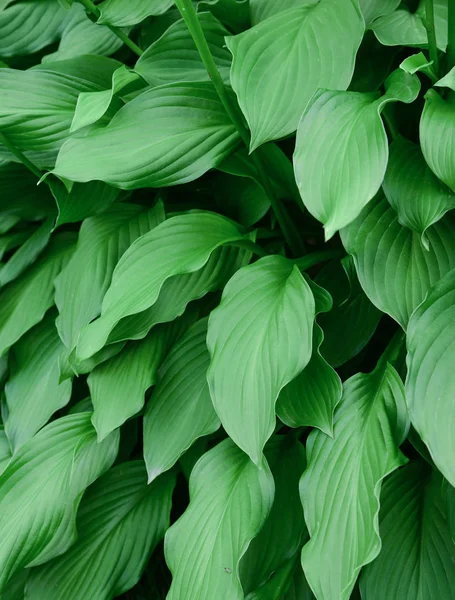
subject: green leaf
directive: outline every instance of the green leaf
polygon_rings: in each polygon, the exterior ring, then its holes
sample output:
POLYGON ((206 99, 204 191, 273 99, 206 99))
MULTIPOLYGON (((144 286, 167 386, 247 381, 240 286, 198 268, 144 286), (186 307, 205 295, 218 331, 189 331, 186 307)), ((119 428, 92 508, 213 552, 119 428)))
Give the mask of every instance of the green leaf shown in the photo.
POLYGON ((238 271, 225 287, 220 305, 210 315, 207 340, 211 361, 208 378, 213 404, 223 426, 228 434, 251 458, 257 465, 261 464, 263 447, 273 432, 275 424, 275 403, 282 388, 300 373, 310 360, 312 351, 312 333, 315 314, 315 303, 311 289, 296 266, 286 258, 277 255, 264 258, 238 271))
MULTIPOLYGON (((164 34, 145 51, 136 63, 135 69, 150 85, 155 86, 170 83, 188 81, 208 81, 209 77, 192 37, 183 19, 181 19, 169 27, 164 34)), ((213 57, 223 79, 228 83, 231 63, 231 56, 225 45, 224 37, 230 33, 210 12, 198 13, 198 19, 213 57)))
POLYGON ((397 70, 386 81, 386 93, 379 98, 374 94, 365 94, 354 92, 319 91, 304 111, 298 128, 294 161, 295 176, 303 202, 312 215, 323 223, 326 240, 330 239, 337 231, 354 220, 379 189, 384 177, 388 159, 388 140, 380 114, 385 104, 395 101, 410 103, 417 97, 420 87, 419 78, 397 70))
POLYGON ((334 432, 333 439, 316 429, 309 435, 307 446, 308 468, 302 477, 300 491, 306 521, 311 538, 302 550, 302 565, 308 581, 317 598, 328 600, 348 600, 361 567, 374 559, 379 552, 381 543, 378 533, 379 494, 383 478, 407 461, 397 446, 406 438, 407 428, 406 406, 403 385, 398 375, 391 365, 381 360, 374 372, 367 375, 359 373, 345 382, 342 400, 335 411, 334 432))
POLYGON ((0 476, 8 465, 11 459, 12 454, 11 451, 9 441, 3 426, 0 424, 0 476))
POLYGON ((270 208, 270 202, 269 198, 262 187, 253 180, 243 177, 236 177, 224 173, 220 173, 214 178, 212 186, 213 192, 219 211, 240 223, 245 227, 251 227, 266 215, 270 208))
POLYGON ((75 237, 70 233, 56 234, 38 262, 28 269, 17 279, 6 286, 0 293, 0 356, 25 333, 32 327, 41 321, 45 313, 54 304, 54 294, 53 283, 55 278, 68 261, 74 249, 75 243, 75 237))
POLYGON ((363 289, 373 304, 396 320, 405 329, 410 317, 415 308, 422 302, 431 286, 435 283, 446 273, 455 267, 455 240, 453 234, 453 216, 449 214, 432 226, 427 229, 429 251, 423 247, 420 235, 399 225, 397 214, 384 198, 379 198, 368 205, 357 219, 341 232, 342 242, 348 253, 353 256, 358 276, 363 289))
POLYGON ((197 271, 184 275, 178 275, 171 277, 165 281, 160 290, 158 298, 150 308, 137 314, 122 319, 114 328, 108 338, 109 344, 129 339, 142 339, 152 327, 159 323, 171 322, 182 314, 190 302, 204 297, 207 293, 221 290, 237 270, 249 263, 252 255, 250 251, 240 248, 226 246, 218 248, 212 253, 204 266, 197 271))
MULTIPOLYGON (((426 48, 428 44, 427 31, 424 24, 425 16, 425 0, 420 0, 417 10, 413 14, 403 3, 403 7, 375 20, 371 27, 381 44, 392 46, 413 46, 426 48)), ((434 6, 435 25, 437 44, 440 50, 445 51, 447 44, 447 29, 448 7, 448 0, 433 0, 434 6)))
POLYGON ((315 281, 329 292, 333 299, 333 306, 330 311, 319 316, 318 321, 324 333, 324 337, 321 347, 321 353, 330 365, 336 368, 347 362, 361 351, 372 337, 382 316, 381 312, 368 299, 359 283, 352 258, 347 257, 341 261, 333 261, 327 264, 316 276, 315 281))
POLYGON ((400 68, 406 72, 412 74, 419 72, 426 74, 432 81, 436 81, 437 77, 432 67, 434 61, 429 61, 426 57, 422 51, 418 53, 410 56, 400 63, 400 68))
POLYGON ((80 413, 59 419, 48 425, 18 451, 0 478, 0 533, 2 540, 0 551, 0 590, 2 590, 10 577, 21 568, 41 564, 62 553, 75 541, 74 521, 78 505, 84 490, 113 463, 117 452, 118 436, 113 435, 99 445, 96 440, 96 433, 90 423, 90 413, 80 413))
POLYGON ((428 165, 438 178, 455 192, 455 169, 454 165, 455 149, 455 106, 447 100, 442 99, 440 95, 434 90, 430 88, 425 97, 425 104, 420 123, 420 141, 423 154, 428 165))
POLYGON ((249 0, 203 0, 198 2, 197 6, 198 12, 203 11, 210 11, 216 18, 233 32, 236 33, 247 29, 250 25, 249 4, 250 4, 249 0))
POLYGON ((51 310, 43 320, 24 335, 18 343, 14 345, 10 352, 10 375, 5 387, 5 393, 7 408, 7 417, 5 423, 5 429, 14 452, 32 437, 41 427, 45 425, 53 414, 67 404, 70 399, 72 386, 70 379, 59 384, 59 369, 58 360, 64 349, 55 326, 55 313, 51 310))
POLYGON ((173 0, 152 0, 145 2, 142 0, 128 0, 126 3, 125 0, 105 0, 97 6, 101 13, 98 23, 106 25, 107 24, 119 27, 137 24, 152 15, 156 16, 165 13, 173 4, 173 0))
POLYGON ((207 212, 196 212, 178 216, 167 220, 153 230, 139 238, 125 253, 117 264, 112 279, 112 283, 103 300, 101 317, 88 325, 82 333, 78 344, 77 355, 79 361, 90 357, 103 347, 115 325, 124 317, 142 312, 154 305, 166 280, 173 276, 193 273, 203 267, 209 259, 212 252, 221 246, 244 239, 236 224, 219 215, 207 212), (153 271, 149 267, 150 263, 154 265, 153 271))
POLYGON ((6 216, 16 216, 28 220, 37 220, 55 215, 55 203, 47 185, 41 185, 37 186, 37 178, 21 164, 11 163, 0 166, 0 212, 2 224, 4 223, 6 216))
POLYGON ((119 427, 129 418, 138 413, 144 407, 144 397, 146 390, 156 382, 156 374, 166 352, 169 334, 169 326, 157 326, 143 340, 129 342, 119 354, 95 367, 91 372, 87 380, 89 386, 94 409, 92 420, 94 426, 97 431, 99 440, 104 439, 110 432, 119 427))
POLYGON ((73 350, 77 343, 81 330, 94 318, 99 315, 103 298, 111 282, 113 271, 120 258, 135 240, 155 227, 164 220, 164 207, 160 201, 152 209, 145 209, 139 205, 129 204, 119 204, 108 212, 85 220, 81 228, 78 244, 75 252, 65 269, 61 272, 55 282, 56 292, 55 300, 60 313, 56 324, 61 337, 69 351, 73 350))
POLYGON ((252 133, 250 151, 268 141, 286 136, 296 130, 299 119, 307 103, 318 88, 347 89, 353 72, 355 56, 364 32, 364 23, 356 0, 322 0, 316 4, 312 1, 301 6, 282 11, 242 34, 225 40, 234 57, 231 73, 231 82, 252 133))
POLYGON ((377 18, 387 15, 394 11, 398 6, 400 4, 400 0, 360 0, 360 8, 364 18, 367 27, 371 25, 377 18))
POLYGON ((453 269, 432 287, 422 304, 416 309, 409 322, 407 341, 408 356, 407 360, 408 372, 406 382, 406 393, 411 418, 413 425, 428 448, 437 467, 453 486, 455 482, 455 466, 452 458, 455 446, 454 442, 452 416, 452 402, 455 379, 453 372, 455 297, 455 272, 453 269))
POLYGON ((249 4, 251 21, 252 25, 255 25, 285 10, 302 6, 302 4, 307 5, 316 4, 318 0, 299 0, 283 0, 278 3, 273 0, 250 0, 249 4))
POLYGON ((447 211, 455 208, 455 196, 433 173, 428 166, 418 146, 401 137, 391 143, 389 162, 383 185, 384 192, 388 200, 397 213, 399 223, 422 235, 422 242, 428 250, 428 240, 425 233, 428 227, 440 220, 447 211))
POLYGON ((306 466, 305 451, 301 443, 291 436, 273 436, 266 447, 265 454, 274 478, 276 491, 272 508, 268 517, 258 536, 254 538, 243 558, 240 565, 240 577, 245 597, 270 581, 276 578, 276 573, 283 565, 287 565, 283 579, 290 582, 296 554, 301 547, 302 541, 307 535, 302 508, 299 496, 299 480, 306 466), (286 564, 291 562, 291 568, 286 564))
POLYGON ((399 598, 404 600, 452 598, 455 587, 455 546, 451 538, 447 521, 447 510, 441 492, 443 481, 439 473, 422 461, 412 463, 399 470, 385 481, 381 496, 380 529, 382 548, 378 558, 364 570, 360 579, 362 593, 362 597, 374 600, 388 600, 392 598, 399 598))
POLYGON ((244 596, 239 579, 238 564, 252 539, 260 532, 272 506, 274 494, 274 481, 268 465, 264 462, 261 469, 252 463, 249 459, 230 439, 226 439, 202 457, 193 469, 190 479, 190 504, 182 516, 167 532, 165 538, 166 561, 173 575, 173 579, 167 600, 177 600, 186 597, 196 600, 212 600, 216 598, 243 600, 244 596))
POLYGON ((227 115, 211 83, 183 83, 162 86, 143 92, 118 111, 108 126, 93 130, 84 137, 67 140, 59 153, 54 173, 74 181, 84 182, 98 179, 124 189, 132 189, 146 187, 160 187, 179 184, 194 180, 210 169, 218 165, 237 145, 239 136, 227 115), (105 159, 101 162, 97 159, 101 154, 105 159))
POLYGON ((59 5, 57 0, 27 0, 15 4, 0 12, 0 56, 5 57, 30 54, 38 51, 59 39, 63 23, 67 15, 67 11, 59 5))
POLYGON ((202 319, 192 326, 182 338, 174 345, 160 370, 158 382, 147 405, 144 420, 144 456, 147 468, 149 482, 173 466, 184 452, 199 438, 214 432, 219 428, 220 422, 212 406, 206 375, 210 360, 206 344, 207 319, 202 319))
POLYGON ((281 420, 290 427, 310 426, 319 428, 327 434, 332 436, 333 430, 333 415, 335 407, 341 399, 342 385, 339 376, 320 354, 320 350, 323 334, 319 325, 315 324, 313 331, 313 351, 310 361, 300 374, 283 388, 278 399, 276 409, 277 414, 281 420))
POLYGON ((142 461, 123 463, 115 467, 93 484, 83 498, 77 516, 78 540, 65 554, 37 569, 33 569, 27 587, 27 597, 31 600, 37 599, 60 600, 65 597, 75 600, 83 600, 89 598, 111 598, 119 596, 135 585, 139 580, 149 557, 169 525, 172 493, 175 483, 175 474, 167 474, 149 487, 146 483, 146 473, 142 461))

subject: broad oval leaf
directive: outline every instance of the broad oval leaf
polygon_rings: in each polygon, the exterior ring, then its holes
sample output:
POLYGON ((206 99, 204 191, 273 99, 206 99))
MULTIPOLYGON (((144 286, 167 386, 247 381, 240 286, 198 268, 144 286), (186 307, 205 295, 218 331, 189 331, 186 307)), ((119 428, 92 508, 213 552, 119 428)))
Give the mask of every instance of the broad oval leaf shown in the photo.
POLYGON ((263 447, 273 431, 275 424, 275 404, 281 389, 302 371, 309 361, 312 353, 312 333, 315 314, 315 302, 311 289, 297 267, 288 259, 277 255, 264 258, 238 271, 225 287, 220 305, 211 313, 208 330, 207 343, 211 356, 211 361, 208 378, 213 404, 223 426, 229 435, 251 458, 257 465, 261 464, 263 447))
POLYGON ((200 0, 197 4, 198 11, 209 11, 222 23, 231 31, 235 33, 245 30, 250 26, 249 9, 249 0, 200 0))
POLYGON ((23 336, 12 348, 9 355, 10 369, 10 375, 5 387, 5 393, 7 408, 7 417, 5 421, 5 429, 14 452, 32 437, 49 419, 55 412, 65 406, 70 399, 72 386, 70 380, 59 383, 59 357, 65 349, 59 337, 55 324, 55 311, 50 311, 43 320, 23 336))
POLYGON ((228 600, 243 600, 244 596, 238 574, 239 563, 252 539, 260 532, 272 506, 274 495, 273 477, 266 462, 259 469, 230 439, 226 439, 204 455, 196 464, 190 476, 190 504, 182 516, 167 532, 165 538, 165 549, 166 561, 174 577, 166 600, 179 600, 185 596, 194 600, 212 600, 219 597, 228 600))
POLYGON ((238 144, 239 136, 223 107, 211 83, 200 82, 164 85, 144 92, 128 103, 118 111, 108 126, 91 131, 85 137, 70 139, 65 142, 58 156, 54 174, 74 181, 85 182, 98 179, 124 189, 132 189, 146 187, 160 187, 179 184, 194 180, 221 162, 238 144), (101 154, 104 161, 97 160, 101 154))
POLYGON ((303 202, 312 215, 323 223, 326 240, 330 239, 334 233, 354 220, 379 189, 385 174, 388 158, 388 140, 380 114, 385 104, 392 101, 411 102, 417 97, 420 87, 418 77, 397 70, 386 80, 386 93, 379 99, 376 94, 366 94, 355 92, 319 91, 306 108, 298 127, 294 163, 295 176, 303 202))
POLYGON ((1 592, 11 576, 21 568, 41 564, 62 553, 75 541, 74 519, 83 492, 96 478, 110 467, 116 457, 118 446, 118 435, 113 435, 98 445, 96 438, 96 433, 90 422, 90 413, 78 413, 57 420, 48 425, 18 451, 0 478, 0 532, 2 543, 0 550, 0 588, 1 592))
POLYGON ((447 517, 447 510, 442 493, 443 480, 440 474, 422 461, 411 463, 393 474, 385 481, 381 495, 381 508, 379 518, 379 529, 382 542, 381 552, 374 562, 366 567, 361 576, 360 583, 363 597, 369 600, 389 600, 394 597, 403 600, 427 599, 431 600, 448 599, 452 597, 455 587, 455 546, 451 538, 447 517))
POLYGON ((455 266, 455 240, 452 234, 454 220, 450 213, 427 230, 429 250, 424 249, 419 234, 399 225, 396 213, 384 198, 379 198, 367 206, 358 218, 341 232, 342 242, 347 251, 353 256, 358 276, 363 289, 373 304, 396 320, 402 327, 406 329, 411 314, 425 297, 430 287, 455 266))
POLYGON ((345 382, 342 399, 335 412, 333 439, 316 429, 310 434, 307 444, 308 468, 301 479, 301 495, 306 521, 311 538, 302 551, 302 565, 308 581, 317 598, 328 600, 347 600, 350 596, 361 567, 374 559, 380 551, 380 540, 378 532, 379 495, 382 481, 385 476, 406 462, 398 447, 407 434, 406 406, 403 385, 398 375, 391 365, 381 360, 375 371, 367 375, 359 373, 345 382))
POLYGON ((416 309, 409 322, 407 341, 408 356, 407 360, 408 372, 406 382, 406 394, 412 423, 429 450, 435 464, 452 485, 455 486, 455 466, 453 458, 455 451, 452 398, 455 387, 455 379, 453 366, 455 321, 455 272, 453 269, 431 288, 424 302, 416 309))
POLYGON ((101 15, 98 21, 99 24, 112 25, 119 27, 138 24, 147 17, 152 15, 156 16, 164 13, 173 5, 173 0, 149 0, 147 3, 142 0, 128 0, 126 3, 125 0, 105 0, 96 6, 100 11, 101 15))
POLYGON ((85 600, 89 598, 111 599, 124 593, 137 583, 155 546, 162 539, 169 524, 172 494, 175 482, 175 474, 168 474, 162 477, 151 486, 147 486, 146 472, 142 461, 121 463, 109 471, 92 485, 84 496, 78 511, 76 525, 79 539, 66 553, 37 569, 33 569, 27 585, 27 597, 31 600, 43 599, 56 600, 67 598, 74 600, 85 600))
POLYGON ((296 8, 305 4, 309 5, 317 3, 318 0, 294 0, 283 0, 278 3, 273 0, 250 0, 249 5, 251 21, 252 25, 255 25, 262 21, 287 9, 296 8))
MULTIPOLYGON (((428 249, 428 241, 425 234, 427 228, 436 222, 449 210, 455 208, 455 196, 433 173, 428 166, 418 146, 404 138, 400 137, 393 141, 390 147, 389 161, 383 185, 384 192, 388 200, 397 213, 399 223, 422 235, 422 242, 428 249)), ((442 141, 439 140, 439 148, 442 141)))
POLYGON ((400 0, 360 0, 360 8, 364 18, 367 27, 371 25, 378 17, 384 16, 391 13, 397 8, 400 3, 400 0))
POLYGON ((111 285, 106 294, 103 301, 101 317, 87 326, 81 335, 77 350, 77 356, 80 361, 88 358, 103 347, 114 327, 122 318, 142 312, 154 305, 166 280, 173 276, 192 273, 202 268, 208 261, 212 252, 220 246, 245 239, 236 224, 222 216, 207 212, 195 212, 170 218, 148 233, 137 239, 121 258, 114 271, 111 285), (150 269, 152 263, 154 268, 150 269))
POLYGON ((172 467, 183 453, 199 438, 214 432, 219 428, 220 423, 212 405, 206 375, 211 360, 206 346, 207 320, 203 319, 190 328, 184 336, 174 345, 160 370, 157 384, 148 402, 144 418, 144 455, 149 481, 152 481, 162 473, 172 467))
POLYGON ((356 54, 364 33, 364 23, 356 0, 322 0, 318 3, 312 2, 280 12, 240 35, 225 40, 234 57, 231 72, 231 82, 251 131, 251 151, 265 142, 283 137, 295 131, 300 117, 307 103, 318 88, 346 89, 352 76, 356 54))
POLYGON ((4 427, 0 424, 0 476, 8 465, 11 459, 12 454, 8 438, 4 429, 4 427))

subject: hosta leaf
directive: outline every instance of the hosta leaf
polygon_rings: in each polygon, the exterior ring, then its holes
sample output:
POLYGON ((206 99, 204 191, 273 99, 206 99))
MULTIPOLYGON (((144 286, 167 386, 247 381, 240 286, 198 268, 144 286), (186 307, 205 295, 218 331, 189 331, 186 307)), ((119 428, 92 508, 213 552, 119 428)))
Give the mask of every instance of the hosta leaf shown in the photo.
POLYGON ((397 8, 400 3, 400 0, 360 0, 360 7, 367 26, 371 25, 372 22, 379 17, 386 15, 392 12, 397 8))
POLYGON ((22 165, 14 163, 9 163, 0 167, 0 213, 3 224, 6 215, 17 216, 29 220, 35 220, 55 215, 55 202, 47 186, 43 185, 37 186, 37 178, 22 165))
POLYGON ((379 98, 374 94, 366 94, 355 92, 319 91, 306 108, 299 125, 294 156, 294 167, 296 179, 303 202, 313 216, 323 223, 326 239, 330 239, 334 233, 354 220, 379 189, 385 174, 388 158, 388 140, 380 114, 385 104, 394 101, 411 102, 417 97, 420 87, 418 77, 397 70, 386 81, 386 93, 379 98))
POLYGON ((455 240, 452 234, 453 226, 453 217, 449 214, 427 230, 429 250, 424 249, 419 234, 399 225, 396 213, 384 198, 379 198, 369 204, 355 221, 341 232, 344 247, 353 256, 358 276, 363 289, 369 298, 379 309, 393 317, 405 329, 413 310, 422 302, 430 287, 446 273, 455 267, 455 240))
MULTIPOLYGON (((292 582, 283 599, 284 600, 314 600, 314 597, 306 579, 300 564, 298 564, 294 571, 292 582)), ((270 600, 267 596, 263 598, 260 597, 256 600, 270 600)), ((276 600, 282 600, 279 596, 276 600)), ((250 600, 255 600, 254 597, 250 600)), ((275 600, 273 597, 272 600, 275 600)))
POLYGON ((315 303, 311 289, 296 266, 286 258, 277 255, 264 258, 238 271, 225 287, 220 305, 210 316, 207 343, 211 356, 211 361, 208 378, 213 403, 223 426, 229 435, 251 458, 257 465, 261 464, 263 447, 273 431, 275 424, 275 403, 282 388, 302 371, 309 361, 312 353, 312 333, 315 314, 315 303))
POLYGON ((192 326, 171 350, 160 372, 158 382, 147 405, 144 420, 144 456, 147 468, 149 481, 153 481, 159 475, 173 466, 181 455, 190 447, 197 438, 215 432, 221 425, 212 405, 206 375, 210 360, 206 344, 207 320, 203 319, 192 326))
POLYGON ((75 541, 74 520, 78 505, 83 492, 98 476, 109 468, 116 456, 119 438, 114 434, 99 445, 96 440, 96 434, 90 422, 90 413, 80 413, 59 419, 48 425, 18 451, 0 478, 0 531, 2 542, 0 553, 0 591, 4 587, 9 578, 21 568, 40 564, 63 552, 75 541))
POLYGON ((308 101, 318 88, 347 89, 353 72, 355 56, 364 32, 364 24, 356 0, 322 0, 316 4, 312 1, 303 5, 283 11, 266 20, 240 35, 226 39, 227 45, 234 57, 231 73, 231 82, 251 131, 251 150, 268 141, 286 136, 296 130, 299 119, 308 101))
POLYGON ((32 327, 41 321, 46 311, 54 304, 54 292, 53 283, 55 278, 68 261, 74 249, 76 238, 70 233, 62 233, 55 236, 45 251, 41 256, 39 261, 33 265, 15 281, 7 285, 0 293, 0 356, 26 332, 32 327))
POLYGON ((285 584, 286 579, 290 580, 295 562, 295 555, 301 546, 303 539, 307 535, 302 508, 299 496, 299 480, 306 466, 305 451, 301 443, 291 437, 283 436, 273 436, 265 448, 265 454, 274 478, 276 491, 272 508, 268 517, 258 536, 254 538, 243 558, 240 565, 240 577, 245 596, 261 587, 271 579, 276 577, 276 571, 291 561, 291 568, 287 567, 285 575, 281 584, 285 584))
MULTIPOLYGON (((169 27, 164 34, 143 53, 136 64, 135 69, 150 85, 155 86, 180 81, 207 81, 209 77, 200 57, 192 37, 183 19, 181 19, 169 27)), ((225 45, 224 37, 230 33, 210 12, 205 12, 198 15, 198 19, 216 64, 224 80, 229 82, 229 77, 231 61, 231 56, 225 45)))
POLYGON ((15 451, 32 437, 43 426, 55 412, 67 404, 71 395, 71 381, 68 380, 60 384, 58 359, 64 349, 55 326, 55 314, 51 310, 43 320, 24 335, 12 349, 9 356, 10 366, 10 375, 5 387, 5 392, 7 407, 7 418, 5 422, 5 429, 11 444, 15 451))
POLYGON ((12 456, 9 441, 7 437, 3 426, 0 424, 0 476, 6 468, 10 461, 12 456))
POLYGON ((98 23, 103 24, 109 24, 119 27, 138 24, 147 17, 153 15, 157 16, 166 12, 173 4, 173 0, 151 0, 147 3, 142 0, 105 0, 97 6, 101 13, 98 23))
POLYGON ((232 31, 236 33, 245 30, 250 26, 249 11, 249 0, 202 0, 197 3, 198 11, 210 11, 215 17, 232 31))
POLYGON ((34 53, 57 40, 60 36, 62 25, 67 15, 66 10, 60 6, 57 0, 27 0, 15 4, 0 12, 0 56, 5 57, 34 53))
POLYGON ((91 598, 109 599, 121 595, 137 583, 155 546, 163 537, 169 523, 172 493, 176 476, 170 473, 162 477, 151 486, 147 486, 146 473, 142 461, 122 463, 111 470, 92 485, 84 497, 77 515, 78 541, 64 555, 32 571, 27 587, 27 597, 31 600, 37 599, 60 600, 65 597, 80 600, 91 598))
POLYGON ((270 200, 262 187, 253 180, 245 177, 238 177, 229 175, 224 173, 220 173, 213 182, 213 193, 221 212, 232 218, 246 227, 250 227, 263 218, 270 208, 270 200))
POLYGON ((441 493, 443 480, 440 474, 422 461, 409 464, 392 475, 385 481, 381 495, 380 530, 382 549, 377 559, 365 569, 360 578, 362 597, 374 600, 388 600, 393 597, 402 600, 437 600, 452 597, 455 586, 455 546, 450 536, 447 520, 447 510, 441 493))
POLYGON ((142 312, 154 305, 166 280, 173 276, 192 273, 202 268, 208 261, 212 252, 222 245, 242 240, 245 236, 241 233, 235 223, 215 213, 203 212, 196 212, 178 216, 167 220, 156 228, 138 239, 124 254, 115 268, 111 285, 104 298, 102 308, 101 317, 90 324, 83 332, 79 341, 77 352, 78 360, 85 360, 103 347, 114 327, 122 318, 142 312))
POLYGON ((455 300, 455 272, 453 269, 431 288, 425 300, 416 310, 409 322, 407 341, 408 356, 407 360, 408 372, 406 383, 406 394, 412 423, 429 450, 433 460, 438 468, 453 486, 455 482, 455 468, 453 457, 455 451, 452 400, 455 381, 453 370, 455 300))
POLYGON ((300 0, 283 0, 278 3, 273 0, 250 0, 249 4, 250 10, 251 23, 255 25, 287 9, 300 7, 302 4, 307 5, 316 4, 318 0, 304 0, 304 3, 300 0))
POLYGON ((406 72, 412 74, 419 72, 426 74, 432 81, 436 81, 437 77, 434 72, 433 67, 433 61, 427 59, 427 58, 423 52, 418 53, 410 56, 406 59, 400 63, 400 68, 406 72))
POLYGON ((111 282, 112 274, 117 263, 123 254, 132 243, 164 220, 164 208, 160 202, 151 209, 145 209, 139 205, 129 204, 121 204, 106 213, 86 219, 81 228, 77 249, 69 263, 56 280, 56 303, 60 313, 57 322, 59 333, 66 346, 70 351, 75 347, 81 331, 92 319, 99 315, 103 298, 111 282))
POLYGON ((438 178, 455 191, 455 169, 454 165, 455 149, 455 106, 452 102, 445 100, 434 90, 430 89, 425 96, 426 100, 420 123, 420 140, 423 154, 428 165, 438 178))
MULTIPOLYGON (((29 237, 35 233, 36 229, 32 226, 18 230, 14 231, 9 231, 0 235, 0 262, 6 253, 22 245, 29 237)), ((4 218, 3 222, 9 218, 7 216, 6 219, 4 218)))
POLYGON ((173 580, 167 599, 174 600, 187 597, 193 600, 212 600, 219 597, 228 600, 243 600, 244 596, 239 579, 238 565, 250 542, 260 531, 270 511, 274 495, 274 482, 270 470, 265 462, 260 470, 231 440, 226 439, 202 457, 193 469, 190 479, 190 503, 183 515, 167 532, 165 538, 166 561, 173 575, 173 580))
MULTIPOLYGON (((424 24, 425 14, 425 0, 420 0, 417 10, 413 13, 403 5, 403 7, 375 20, 371 27, 380 42, 385 45, 396 46, 394 45, 410 46, 414 46, 426 48, 428 44, 427 32, 424 24)), ((445 51, 447 44, 447 26, 448 0, 434 0, 434 19, 438 49, 445 51)))
POLYGON ((94 23, 89 19, 83 6, 75 1, 65 22, 63 30, 61 34, 61 40, 57 51, 44 57, 42 62, 57 61, 73 58, 84 54, 93 55, 109 56, 115 52, 122 46, 122 40, 107 27, 100 27, 94 23))
POLYGON ((121 352, 109 360, 102 363, 91 372, 87 380, 90 389, 94 410, 92 421, 98 433, 98 439, 102 440, 112 431, 120 426, 129 418, 133 416, 141 410, 144 404, 144 395, 147 389, 155 383, 157 372, 165 354, 169 335, 168 326, 160 326, 152 330, 143 340, 129 342, 121 352))
POLYGON ((0 286, 3 286, 17 278, 28 266, 34 262, 47 245, 50 239, 51 233, 53 226, 54 219, 49 218, 41 224, 39 228, 31 235, 27 239, 8 261, 7 263, 0 268, 0 286))
POLYGON ((333 412, 341 397, 342 385, 339 376, 320 354, 320 348, 323 336, 320 326, 315 323, 313 331, 313 352, 309 362, 302 372, 282 389, 277 402, 276 411, 280 419, 287 425, 291 427, 309 426, 317 427, 330 436, 333 431, 333 412))
POLYGON ((169 322, 183 314, 189 302, 199 299, 210 292, 221 290, 237 270, 249 263, 251 256, 251 252, 244 249, 226 246, 216 249, 202 268, 195 272, 184 275, 177 275, 165 281, 153 306, 142 312, 122 319, 114 328, 108 338, 108 344, 128 339, 142 339, 152 327, 159 323, 169 322))
POLYGON ((341 261, 334 261, 326 265, 316 276, 315 281, 330 293, 333 299, 333 306, 330 311, 319 316, 318 321, 324 333, 324 337, 321 347, 321 355, 334 367, 338 367, 348 361, 359 353, 370 340, 376 329, 382 314, 366 296, 358 280, 354 265, 351 256, 341 261))
POLYGON ((161 86, 142 93, 118 111, 108 126, 94 130, 84 137, 67 140, 59 154, 54 173, 74 181, 84 182, 98 179, 124 189, 170 186, 194 180, 211 168, 216 167, 238 144, 238 134, 226 113, 211 83, 183 83, 161 86), (103 154, 103 162, 97 159, 103 154))
POLYGON ((383 185, 385 195, 397 213, 399 223, 422 235, 422 243, 428 248, 428 241, 425 233, 428 227, 436 222, 449 210, 455 207, 455 196, 433 173, 428 166, 421 152, 420 147, 401 137, 391 143, 389 162, 383 185))
POLYGON ((367 375, 359 373, 345 382, 342 400, 335 411, 334 432, 333 439, 316 429, 309 435, 307 447, 308 468, 301 479, 301 495, 306 521, 311 538, 302 550, 302 565, 309 583, 317 598, 328 600, 348 600, 361 567, 374 559, 380 551, 380 539, 378 533, 379 494, 383 478, 406 461, 397 446, 404 440, 407 430, 406 408, 403 385, 398 375, 391 365, 381 360, 375 371, 367 375))

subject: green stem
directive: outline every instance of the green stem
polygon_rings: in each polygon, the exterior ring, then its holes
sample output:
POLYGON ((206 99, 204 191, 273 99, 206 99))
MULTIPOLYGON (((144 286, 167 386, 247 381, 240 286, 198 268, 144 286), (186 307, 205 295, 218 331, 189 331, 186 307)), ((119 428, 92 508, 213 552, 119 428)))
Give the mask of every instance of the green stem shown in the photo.
POLYGON ((14 145, 3 133, 0 133, 0 143, 7 147, 10 152, 26 167, 35 175, 40 179, 42 177, 43 173, 17 148, 14 145))
MULTIPOLYGON (((191 0, 174 0, 177 7, 194 41, 202 61, 214 86, 219 98, 229 117, 236 128, 245 146, 249 149, 250 141, 250 134, 244 123, 242 114, 225 85, 212 55, 191 0)), ((276 196, 273 187, 259 153, 253 152, 251 156, 259 176, 262 185, 269 199, 274 212, 288 244, 295 255, 304 253, 304 247, 294 224, 287 213, 286 209, 276 196)))
POLYGON ((400 134, 398 129, 396 126, 394 119, 391 114, 393 107, 392 105, 386 105, 382 112, 382 116, 384 121, 386 125, 387 130, 389 133, 392 140, 395 140, 400 134))
POLYGON ((448 71, 455 66, 455 3, 453 0, 449 0, 448 5, 448 44, 447 49, 448 71))
POLYGON ((429 50, 430 58, 433 62, 433 69, 439 78, 439 61, 437 44, 436 37, 434 15, 434 9, 433 0, 425 0, 425 15, 424 24, 427 31, 427 35, 429 50))
POLYGON ((315 265, 328 260, 332 259, 341 258, 345 256, 345 252, 341 249, 332 249, 330 250, 324 250, 315 252, 294 260, 295 265, 299 267, 301 270, 305 270, 315 265))
MULTIPOLYGON (((143 50, 137 45, 119 28, 109 24, 105 25, 126 45, 137 55, 140 56, 143 54, 143 50)), ((87 11, 94 15, 98 21, 100 17, 101 13, 97 6, 90 0, 79 0, 81 4, 85 7, 87 11)))

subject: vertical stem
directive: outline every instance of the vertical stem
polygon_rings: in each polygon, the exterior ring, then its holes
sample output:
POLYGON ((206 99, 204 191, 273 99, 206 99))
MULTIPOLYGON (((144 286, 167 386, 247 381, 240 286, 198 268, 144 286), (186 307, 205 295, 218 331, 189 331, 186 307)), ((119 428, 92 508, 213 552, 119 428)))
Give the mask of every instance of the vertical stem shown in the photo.
MULTIPOLYGON (((143 50, 131 40, 129 38, 121 29, 117 27, 112 25, 106 24, 107 27, 126 45, 137 55, 140 56, 143 54, 143 50)), ((101 15, 100 11, 94 3, 90 0, 79 0, 82 5, 86 8, 86 10, 92 14, 98 19, 101 15)))
MULTIPOLYGON (((439 76, 439 61, 437 44, 436 37, 434 15, 434 9, 433 0, 425 0, 425 15, 424 24, 427 31, 427 35, 429 50, 430 58, 433 62, 433 68, 436 74, 439 76)), ((449 1, 449 5, 453 2, 449 1)))
POLYGON ((39 179, 42 177, 43 173, 17 148, 10 141, 7 136, 0 132, 0 143, 7 147, 10 152, 26 167, 39 179))
MULTIPOLYGON (((244 123, 242 114, 229 93, 225 85, 212 55, 191 0, 174 0, 177 7, 183 18, 194 41, 202 61, 214 86, 219 98, 229 117, 236 128, 244 144, 249 148, 250 140, 250 134, 244 123)), ((253 152, 251 156, 257 170, 262 185, 268 197, 284 236, 292 252, 297 256, 304 253, 304 246, 296 229, 284 206, 277 198, 261 157, 257 152, 253 152)))
POLYGON ((449 0, 448 5, 448 44, 447 49, 448 71, 455 66, 455 4, 454 0, 449 0))

